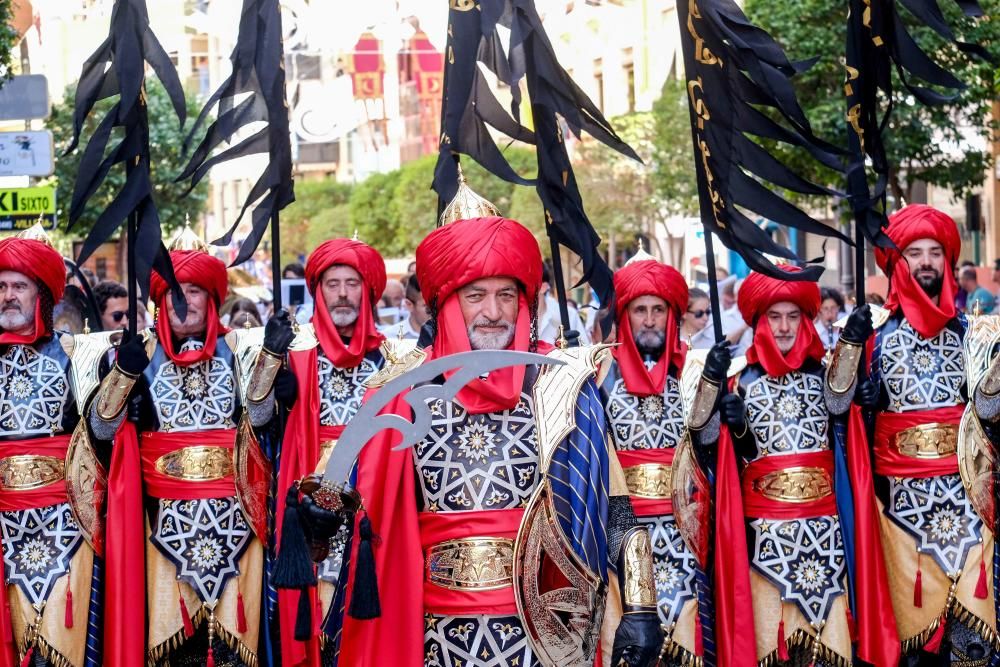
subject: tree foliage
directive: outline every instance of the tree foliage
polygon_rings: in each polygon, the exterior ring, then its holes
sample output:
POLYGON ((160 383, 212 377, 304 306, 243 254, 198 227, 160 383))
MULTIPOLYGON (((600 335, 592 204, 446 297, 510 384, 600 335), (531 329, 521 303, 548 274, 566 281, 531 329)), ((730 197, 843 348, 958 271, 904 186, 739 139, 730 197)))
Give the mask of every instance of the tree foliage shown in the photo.
POLYGON ((295 185, 296 200, 280 212, 282 263, 296 261, 305 256, 320 243, 330 238, 349 236, 352 232, 351 223, 347 209, 347 203, 352 189, 350 185, 336 182, 332 179, 310 180, 297 179, 295 185))
MULTIPOLYGON (((913 30, 920 44, 968 86, 950 106, 930 108, 919 104, 907 95, 897 79, 893 87, 900 92, 885 134, 889 161, 893 168, 888 185, 895 199, 909 201, 914 183, 923 182, 951 190, 956 198, 964 197, 983 182, 985 169, 991 164, 988 142, 996 129, 996 122, 988 121, 997 91, 995 66, 969 57, 946 45, 926 27, 913 30)), ((793 60, 820 57, 815 65, 795 78, 799 99, 818 135, 843 146, 846 136, 843 57, 846 31, 846 5, 836 0, 802 0, 792 3, 747 0, 745 9, 750 19, 771 33, 793 60)), ((1000 40, 1000 0, 980 0, 985 16, 978 20, 964 18, 955 2, 941 2, 943 12, 962 40, 984 44, 996 54, 1000 40)), ((787 153, 782 156, 799 173, 815 181, 842 189, 843 182, 803 154, 787 153)), ((910 27, 917 24, 902 6, 903 19, 910 27)))
MULTIPOLYGON (((198 186, 190 193, 186 193, 187 184, 172 182, 187 162, 183 154, 184 131, 178 125, 168 96, 159 81, 151 77, 146 80, 146 97, 149 110, 151 169, 155 200, 165 236, 182 227, 186 216, 196 219, 205 208, 208 188, 207 182, 198 186)), ((80 160, 83 152, 82 147, 68 155, 61 155, 72 139, 73 99, 74 91, 71 87, 66 93, 63 103, 54 105, 46 126, 53 132, 57 154, 54 177, 57 191, 58 220, 63 221, 67 215, 80 160)), ((81 220, 71 231, 74 237, 83 237, 124 185, 125 174, 123 169, 112 169, 103 184, 89 200, 81 220)), ((82 133, 85 138, 91 136, 99 122, 114 103, 113 98, 97 102, 94 113, 89 114, 82 133)), ((187 97, 188 118, 196 118, 201 108, 192 95, 187 97)), ((116 143, 113 136, 110 147, 116 143)))
POLYGON ((14 16, 14 0, 0 0, 0 87, 14 75, 14 65, 17 59, 15 53, 19 40, 19 36, 12 24, 14 16))
POLYGON ((653 128, 652 137, 654 168, 652 179, 654 190, 661 207, 670 215, 697 215, 699 210, 697 184, 692 143, 688 97, 684 80, 669 76, 652 108, 653 128))

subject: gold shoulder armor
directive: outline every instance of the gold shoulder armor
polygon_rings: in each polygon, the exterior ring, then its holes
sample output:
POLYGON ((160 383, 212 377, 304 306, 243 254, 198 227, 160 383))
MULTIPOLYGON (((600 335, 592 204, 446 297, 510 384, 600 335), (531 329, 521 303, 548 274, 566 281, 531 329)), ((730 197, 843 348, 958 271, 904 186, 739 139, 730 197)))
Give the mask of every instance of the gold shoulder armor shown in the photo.
POLYGON ((412 340, 385 338, 380 345, 380 351, 385 361, 385 365, 365 381, 365 387, 370 388, 380 388, 397 377, 421 365, 426 359, 426 352, 416 346, 416 341, 412 340))
POLYGON ((298 325, 296 335, 289 348, 289 351, 302 351, 309 350, 318 346, 318 342, 313 325, 310 323, 298 325))

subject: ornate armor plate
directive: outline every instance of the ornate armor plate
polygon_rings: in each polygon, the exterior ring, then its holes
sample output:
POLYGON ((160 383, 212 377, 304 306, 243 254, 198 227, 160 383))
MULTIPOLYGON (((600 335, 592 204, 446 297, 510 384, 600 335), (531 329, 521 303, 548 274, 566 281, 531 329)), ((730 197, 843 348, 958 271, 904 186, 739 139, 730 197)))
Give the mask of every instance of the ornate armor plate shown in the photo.
MULTIPOLYGON (((641 397, 628 393, 616 365, 604 383, 607 390, 606 413, 617 450, 656 449, 675 447, 683 436, 685 428, 685 415, 678 382, 672 376, 666 379, 663 394, 641 397)), ((652 362, 647 362, 647 367, 652 367, 652 362)))
POLYGON ((338 368, 323 354, 318 354, 318 376, 320 391, 320 424, 326 426, 334 426, 346 424, 359 409, 366 390, 365 382, 377 372, 376 364, 367 358, 363 358, 359 365, 353 368, 343 369, 338 368))
POLYGON ((696 558, 686 546, 672 515, 648 518, 638 518, 639 523, 649 528, 653 554, 653 572, 658 611, 662 625, 669 627, 677 620, 684 606, 688 601, 696 598, 695 583, 696 558))
POLYGON ((745 389, 745 401, 749 425, 761 455, 814 451, 829 448, 828 431, 829 417, 825 402, 822 376, 810 373, 792 372, 780 377, 762 376, 749 382, 745 389))
MULTIPOLYGON (((233 428, 234 424, 232 417, 236 406, 236 383, 234 371, 227 362, 218 355, 208 360, 188 366, 178 366, 167 359, 160 347, 155 354, 162 362, 155 370, 150 386, 150 391, 161 431, 190 431, 233 428)), ((203 343, 189 339, 181 347, 181 352, 201 349, 203 343)), ((221 340, 216 343, 221 346, 221 340)))
POLYGON ((425 667, 451 667, 456 665, 483 667, 511 667, 515 666, 534 667, 539 664, 531 651, 521 620, 516 616, 495 616, 491 615, 455 616, 425 615, 425 667))
POLYGON ((35 608, 41 608, 48 598, 57 580, 69 571, 70 562, 84 540, 67 503, 33 509, 0 512, 0 531, 3 537, 3 562, 7 585, 17 585, 35 608))
POLYGON ((882 341, 879 361, 883 384, 887 391, 889 400, 887 409, 891 412, 902 412, 952 406, 964 403, 960 391, 965 381, 965 367, 962 343, 957 333, 947 328, 943 329, 935 338, 928 340, 920 336, 907 321, 903 321, 898 328, 885 336, 882 341))
POLYGON ((68 357, 64 361, 45 353, 56 348, 62 354, 62 349, 57 342, 53 348, 51 343, 40 351, 29 345, 9 345, 0 356, 0 429, 5 435, 23 438, 40 435, 48 435, 62 431, 63 414, 69 400, 69 383, 67 379, 68 357))

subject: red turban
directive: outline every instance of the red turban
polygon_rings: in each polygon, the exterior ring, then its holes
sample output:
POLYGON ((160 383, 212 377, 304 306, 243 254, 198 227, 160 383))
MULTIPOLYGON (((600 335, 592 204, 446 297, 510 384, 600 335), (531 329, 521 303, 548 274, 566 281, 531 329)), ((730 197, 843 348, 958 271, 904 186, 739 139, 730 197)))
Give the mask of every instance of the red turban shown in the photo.
POLYGON ((319 343, 327 357, 339 368, 352 368, 360 364, 365 354, 377 348, 384 337, 378 332, 372 309, 383 293, 387 280, 384 261, 381 255, 372 247, 359 241, 339 238, 326 241, 315 249, 308 259, 305 271, 307 283, 316 303, 312 321, 319 343), (362 289, 362 298, 350 343, 345 345, 331 317, 322 292, 318 286, 324 272, 334 265, 344 265, 352 268, 359 273, 366 289, 362 289))
POLYGON ((616 297, 617 340, 620 345, 615 350, 615 355, 628 392, 640 396, 662 394, 669 368, 672 364, 676 370, 683 368, 686 347, 680 343, 678 329, 679 321, 688 304, 689 290, 684 278, 677 270, 653 259, 630 262, 614 274, 614 285, 616 297), (628 304, 636 298, 647 295, 662 298, 669 307, 665 331, 665 350, 652 371, 646 368, 637 348, 627 311, 628 304))
MULTIPOLYGON (((813 322, 819 311, 821 300, 818 284, 810 281, 787 281, 752 272, 741 285, 738 294, 737 303, 744 320, 754 327, 753 343, 746 354, 748 363, 760 363, 771 377, 778 377, 799 369, 808 357, 820 362, 826 352, 813 322), (778 347, 767 319, 762 317, 774 304, 789 302, 799 307, 802 315, 795 343, 789 352, 783 354, 778 347)), ((792 266, 782 266, 786 272, 798 272, 800 268, 792 266)))
MULTIPOLYGON (((509 277, 519 281, 524 291, 520 294, 514 341, 510 349, 526 351, 530 344, 530 305, 535 302, 541 282, 542 268, 541 254, 534 236, 518 222, 498 217, 485 217, 458 221, 435 230, 421 242, 416 251, 417 275, 425 301, 437 307, 437 337, 430 352, 431 356, 442 356, 470 350, 471 346, 459 299, 451 298, 456 290, 481 278, 509 277)), ((470 413, 485 413, 513 408, 518 403, 526 369, 520 366, 491 372, 488 378, 474 380, 459 392, 459 401, 470 413)))
POLYGON ((902 310, 905 317, 924 338, 933 338, 956 316, 955 297, 957 286, 952 269, 961 251, 961 243, 956 223, 950 216, 932 207, 921 204, 911 204, 890 215, 886 233, 897 248, 876 248, 876 259, 881 269, 891 278, 886 307, 893 311, 902 310), (921 239, 929 239, 939 242, 944 250, 945 262, 942 287, 937 305, 913 278, 908 266, 896 271, 897 264, 903 259, 902 253, 910 244, 921 239))
POLYGON ((209 359, 213 356, 220 327, 218 309, 228 293, 228 277, 225 262, 203 251, 189 250, 176 250, 169 253, 177 283, 191 283, 207 291, 210 297, 207 305, 206 320, 206 331, 203 349, 178 352, 173 349, 174 342, 166 309, 169 296, 169 286, 164 278, 155 271, 151 274, 150 295, 157 308, 156 330, 159 341, 169 359, 178 365, 185 366, 209 359))
MULTIPOLYGON (((0 270, 10 270, 24 274, 39 284, 45 286, 51 294, 55 302, 59 302, 64 294, 66 283, 66 268, 62 256, 48 244, 38 240, 9 237, 0 240, 0 270)), ((35 312, 35 327, 33 335, 26 337, 8 333, 0 334, 0 344, 32 343, 39 338, 50 333, 51 322, 45 322, 42 315, 40 301, 36 301, 35 312)))

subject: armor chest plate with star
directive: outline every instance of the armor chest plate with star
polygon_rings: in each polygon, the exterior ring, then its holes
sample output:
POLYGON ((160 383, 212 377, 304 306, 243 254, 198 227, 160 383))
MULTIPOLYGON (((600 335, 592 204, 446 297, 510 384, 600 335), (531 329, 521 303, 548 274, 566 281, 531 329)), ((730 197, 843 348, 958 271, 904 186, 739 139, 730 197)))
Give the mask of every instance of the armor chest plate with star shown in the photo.
POLYGON ((318 367, 318 378, 320 390, 320 424, 326 426, 337 426, 346 424, 360 408, 366 388, 364 384, 378 369, 378 364, 367 357, 363 358, 360 364, 352 368, 337 368, 329 358, 320 351, 317 355, 318 367))
POLYGON ((525 506, 539 479, 539 460, 532 399, 528 393, 522 393, 518 404, 512 409, 497 413, 470 414, 457 402, 437 401, 431 405, 432 425, 429 434, 414 447, 414 459, 425 511, 455 511, 509 509, 525 506))
MULTIPOLYGON (((176 365, 168 359, 162 347, 158 345, 151 361, 145 372, 155 413, 161 431, 191 431, 234 428, 234 415, 238 407, 235 374, 233 370, 233 355, 221 337, 217 341, 214 356, 209 360, 185 366, 176 365)), ((202 344, 198 341, 190 340, 181 345, 180 352, 200 349, 202 344)))
POLYGON ((0 350, 0 435, 9 438, 23 438, 46 435, 62 432, 65 412, 75 406, 67 379, 70 362, 56 336, 37 347, 29 345, 10 345, 0 350))
POLYGON ((760 456, 815 451, 829 448, 828 432, 829 416, 824 396, 823 379, 819 373, 805 373, 796 371, 779 377, 762 375, 743 384, 748 422, 760 456))
POLYGON ((925 339, 903 320, 897 328, 881 337, 879 364, 883 384, 888 396, 887 410, 891 412, 901 412, 932 409, 963 404, 961 389, 965 381, 965 366, 961 337, 954 331, 946 327, 933 339, 925 339))
MULTIPOLYGON (((643 397, 629 393, 621 376, 619 366, 615 362, 602 386, 605 399, 605 410, 617 450, 660 449, 677 447, 685 431, 684 409, 677 379, 667 376, 662 395, 654 395, 643 397)), ((653 367, 653 362, 647 362, 647 367, 653 367)))

